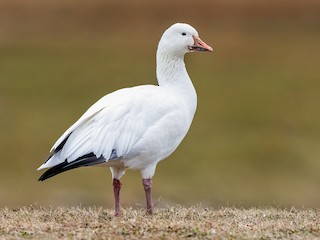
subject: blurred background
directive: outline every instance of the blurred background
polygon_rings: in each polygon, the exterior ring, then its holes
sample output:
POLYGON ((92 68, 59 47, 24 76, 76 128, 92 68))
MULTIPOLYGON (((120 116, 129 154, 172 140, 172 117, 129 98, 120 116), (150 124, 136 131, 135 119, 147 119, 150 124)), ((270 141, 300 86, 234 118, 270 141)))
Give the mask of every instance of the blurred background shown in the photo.
MULTIPOLYGON (((160 205, 173 204, 190 205, 200 203, 206 206, 258 206, 265 205, 289 207, 320 207, 320 2, 315 0, 294 1, 265 1, 243 0, 156 1, 76 0, 70 1, 0 0, 0 163, 0 206, 16 207, 35 203, 46 206, 96 205, 113 208, 113 196, 110 171, 106 168, 84 168, 70 171, 43 182, 36 181, 42 173, 35 170, 46 160, 50 148, 57 139, 83 112, 103 95, 120 88, 142 84, 156 84, 155 73, 155 53, 158 42, 164 30, 175 22, 187 22, 195 27, 204 41, 216 49, 212 54, 197 53, 186 55, 187 68, 198 94, 198 109, 190 132, 175 153, 159 164, 154 179, 154 198, 160 205)), ((144 206, 145 200, 139 172, 128 171, 123 178, 122 206, 144 206)))

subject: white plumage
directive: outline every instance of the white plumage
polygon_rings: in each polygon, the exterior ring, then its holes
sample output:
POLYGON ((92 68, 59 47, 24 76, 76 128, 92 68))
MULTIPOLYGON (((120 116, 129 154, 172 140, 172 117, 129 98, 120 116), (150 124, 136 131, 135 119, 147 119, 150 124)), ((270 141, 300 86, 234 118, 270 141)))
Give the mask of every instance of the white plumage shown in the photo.
POLYGON ((148 212, 152 213, 152 203, 146 188, 150 187, 151 195, 151 179, 154 174, 157 163, 171 154, 178 146, 188 131, 196 109, 197 99, 195 90, 185 68, 184 59, 184 54, 195 50, 202 51, 212 51, 212 48, 201 41, 196 30, 188 24, 176 23, 166 30, 159 43, 157 53, 157 79, 160 86, 146 85, 122 89, 106 95, 89 108, 56 142, 51 149, 51 157, 37 169, 51 168, 38 179, 43 180, 65 171, 78 167, 100 164, 104 164, 110 167, 114 181, 116 204, 116 215, 120 215, 120 209, 117 203, 116 189, 120 190, 121 185, 119 180, 127 168, 140 170, 147 195, 148 212))

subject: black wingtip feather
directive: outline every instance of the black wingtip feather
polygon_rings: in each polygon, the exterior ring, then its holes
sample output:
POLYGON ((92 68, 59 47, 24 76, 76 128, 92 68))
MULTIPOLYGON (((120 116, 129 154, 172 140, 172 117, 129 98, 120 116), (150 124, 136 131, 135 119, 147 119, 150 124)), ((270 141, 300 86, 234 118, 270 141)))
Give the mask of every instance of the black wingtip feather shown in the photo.
POLYGON ((91 153, 89 153, 71 162, 69 162, 66 160, 63 162, 47 170, 38 180, 39 181, 43 181, 56 175, 69 170, 80 167, 96 165, 105 162, 105 158, 101 155, 98 159, 95 154, 91 153))
POLYGON ((54 155, 61 150, 69 138, 72 133, 72 131, 57 147, 53 150, 45 162, 45 163, 54 155))

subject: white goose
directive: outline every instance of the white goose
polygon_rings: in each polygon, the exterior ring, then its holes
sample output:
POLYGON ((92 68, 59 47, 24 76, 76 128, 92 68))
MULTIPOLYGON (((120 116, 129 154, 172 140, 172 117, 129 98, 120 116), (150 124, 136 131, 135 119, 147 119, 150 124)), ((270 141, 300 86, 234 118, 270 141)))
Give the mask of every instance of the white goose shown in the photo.
POLYGON ((147 213, 153 214, 153 207, 151 191, 152 185, 151 179, 154 175, 157 163, 171 154, 178 146, 188 132, 196 110, 197 100, 196 92, 186 70, 184 62, 184 55, 189 52, 196 51, 213 51, 211 47, 206 44, 200 39, 196 30, 190 25, 183 23, 176 23, 167 29, 162 36, 158 46, 156 58, 157 65, 156 72, 159 85, 145 85, 117 90, 103 97, 93 105, 56 141, 51 150, 51 154, 46 162, 40 166, 38 170, 49 168, 38 180, 42 181, 65 171, 80 167, 104 164, 109 167, 112 173, 115 202, 115 215, 120 215, 120 190, 121 186, 120 179, 127 168, 140 170, 146 195, 147 207, 147 213))

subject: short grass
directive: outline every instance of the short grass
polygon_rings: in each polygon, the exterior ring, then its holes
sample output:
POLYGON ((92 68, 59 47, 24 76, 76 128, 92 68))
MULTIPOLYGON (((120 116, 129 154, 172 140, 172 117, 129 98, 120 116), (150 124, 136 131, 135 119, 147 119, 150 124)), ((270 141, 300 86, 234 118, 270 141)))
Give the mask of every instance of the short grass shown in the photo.
POLYGON ((226 208, 214 209, 197 206, 186 208, 179 206, 158 209, 153 216, 146 216, 144 210, 129 208, 124 210, 122 217, 113 217, 113 210, 99 207, 84 208, 78 207, 66 208, 62 207, 54 208, 45 208, 30 206, 17 209, 0 208, 0 239, 176 239, 180 238, 201 239, 320 239, 320 209, 306 209, 298 210, 293 208, 289 210, 284 210, 272 208, 252 209, 226 208))

